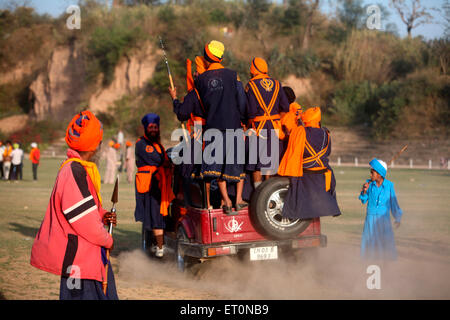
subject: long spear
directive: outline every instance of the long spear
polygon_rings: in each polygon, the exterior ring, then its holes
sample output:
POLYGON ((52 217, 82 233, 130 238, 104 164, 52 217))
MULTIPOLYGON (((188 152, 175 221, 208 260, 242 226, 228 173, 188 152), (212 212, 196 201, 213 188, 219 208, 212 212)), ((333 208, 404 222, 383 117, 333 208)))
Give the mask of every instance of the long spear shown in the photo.
POLYGON ((173 79, 171 73, 169 63, 166 54, 164 45, 161 36, 159 36, 159 37, 161 48, 163 51, 164 58, 167 68, 169 79, 172 91, 174 88, 173 79))
POLYGON ((393 156, 389 163, 390 163, 391 166, 393 162, 407 149, 408 145, 405 145, 398 153, 393 156))
MULTIPOLYGON (((174 90, 173 78, 172 77, 169 64, 165 50, 165 48, 161 36, 159 36, 159 37, 161 48, 163 52, 164 58, 167 68, 170 84, 172 90, 174 90)), ((181 124, 183 131, 184 138, 186 142, 186 145, 188 142, 188 138, 187 136, 185 127, 184 122, 181 122, 181 124)))
MULTIPOLYGON (((117 176, 114 187, 113 193, 111 199, 111 201, 113 204, 111 211, 111 213, 115 213, 116 211, 116 203, 118 203, 118 188, 119 176, 117 176)), ((106 249, 106 256, 107 260, 105 268, 105 278, 102 284, 104 294, 106 295, 107 290, 108 268, 110 257, 110 249, 106 249)), ((109 229, 108 231, 110 235, 112 235, 113 229, 113 225, 110 221, 109 225, 109 229)))

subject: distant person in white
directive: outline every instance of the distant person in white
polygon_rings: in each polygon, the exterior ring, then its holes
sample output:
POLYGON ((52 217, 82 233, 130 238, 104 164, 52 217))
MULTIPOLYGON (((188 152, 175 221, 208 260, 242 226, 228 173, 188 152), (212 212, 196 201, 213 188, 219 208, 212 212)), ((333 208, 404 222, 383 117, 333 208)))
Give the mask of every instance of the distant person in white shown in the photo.
POLYGON ((117 141, 120 145, 119 152, 119 158, 120 164, 118 170, 121 173, 123 171, 124 163, 124 154, 122 146, 124 146, 124 134, 121 128, 119 131, 117 135, 117 141))
POLYGON ((11 169, 12 177, 11 175, 11 180, 17 180, 20 175, 21 165, 23 157, 23 151, 19 146, 19 144, 15 143, 14 142, 13 148, 14 146, 14 149, 11 153, 11 162, 12 166, 11 169))

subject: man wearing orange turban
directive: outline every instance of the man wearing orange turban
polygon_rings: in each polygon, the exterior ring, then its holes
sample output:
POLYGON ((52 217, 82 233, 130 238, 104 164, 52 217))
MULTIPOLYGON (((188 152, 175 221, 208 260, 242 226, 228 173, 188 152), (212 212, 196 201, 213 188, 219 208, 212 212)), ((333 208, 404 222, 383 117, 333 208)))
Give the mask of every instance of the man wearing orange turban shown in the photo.
POLYGON ((66 131, 66 141, 68 145, 67 158, 62 164, 58 173, 45 216, 33 244, 30 263, 36 268, 61 276, 60 291, 60 299, 98 300, 111 299, 118 299, 115 284, 113 270, 106 258, 106 249, 111 249, 113 245, 113 239, 104 226, 110 223, 116 224, 116 215, 102 208, 102 200, 100 194, 100 176, 94 160, 102 140, 103 132, 102 123, 89 111, 82 111, 72 119, 66 131), (103 292, 102 285, 107 282, 106 296, 103 292), (108 273, 104 266, 108 263, 108 273))
POLYGON ((278 175, 290 177, 290 187, 285 198, 282 215, 291 219, 306 219, 315 218, 323 216, 337 216, 341 214, 340 210, 337 203, 335 193, 335 187, 336 183, 333 171, 329 165, 328 158, 331 152, 331 145, 330 134, 327 128, 321 128, 321 112, 320 108, 316 107, 307 110, 300 115, 304 125, 293 129, 290 135, 287 149, 280 164, 278 171, 278 175))
POLYGON ((249 120, 249 126, 254 129, 258 137, 257 142, 256 159, 249 158, 250 163, 246 166, 246 170, 252 171, 254 187, 258 187, 262 183, 263 177, 267 178, 276 173, 268 170, 276 165, 282 152, 282 141, 284 137, 280 119, 289 111, 289 103, 280 82, 270 77, 268 73, 268 66, 265 60, 259 57, 255 57, 251 62, 250 71, 252 77, 245 89, 247 98, 247 112, 249 120), (272 150, 272 138, 275 133, 278 141, 275 141, 276 149, 272 150), (263 163, 261 159, 263 156, 271 158, 270 163, 263 163))

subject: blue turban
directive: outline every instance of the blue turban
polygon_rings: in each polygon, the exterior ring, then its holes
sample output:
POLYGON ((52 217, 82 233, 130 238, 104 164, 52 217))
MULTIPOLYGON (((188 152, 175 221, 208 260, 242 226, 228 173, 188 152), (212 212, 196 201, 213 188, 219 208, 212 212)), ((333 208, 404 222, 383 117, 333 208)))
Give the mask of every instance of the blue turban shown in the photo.
POLYGON ((374 158, 374 159, 370 161, 369 165, 378 173, 384 178, 386 177, 387 171, 387 166, 385 162, 381 160, 374 158))
POLYGON ((144 129, 147 129, 148 125, 154 123, 158 125, 159 128, 160 124, 160 118, 157 114, 151 113, 149 113, 144 116, 141 121, 144 127, 144 129))

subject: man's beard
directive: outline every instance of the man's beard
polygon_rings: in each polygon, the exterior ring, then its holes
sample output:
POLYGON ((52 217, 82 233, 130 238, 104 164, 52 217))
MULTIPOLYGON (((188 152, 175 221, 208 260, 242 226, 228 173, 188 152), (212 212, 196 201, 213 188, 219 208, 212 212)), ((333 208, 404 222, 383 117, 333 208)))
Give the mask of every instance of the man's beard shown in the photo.
POLYGON ((146 136, 150 142, 158 142, 159 144, 160 140, 160 133, 159 131, 157 132, 152 132, 150 133, 146 132, 146 136))

